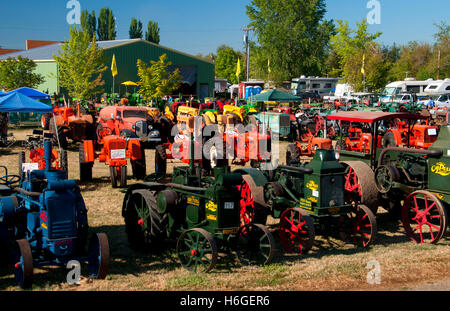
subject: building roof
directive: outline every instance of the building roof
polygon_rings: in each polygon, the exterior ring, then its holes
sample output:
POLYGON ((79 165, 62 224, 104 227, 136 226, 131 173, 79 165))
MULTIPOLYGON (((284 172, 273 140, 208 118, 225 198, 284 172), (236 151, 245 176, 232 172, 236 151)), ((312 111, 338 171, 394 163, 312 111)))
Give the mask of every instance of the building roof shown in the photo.
MULTIPOLYGON (((0 60, 6 59, 10 57, 15 58, 19 56, 28 58, 35 61, 53 61, 53 55, 59 53, 62 43, 56 43, 23 51, 1 55, 0 56, 0 60)), ((194 56, 166 47, 157 44, 141 39, 122 39, 120 40, 98 41, 96 42, 99 48, 104 49, 108 49, 131 43, 139 42, 141 41, 154 46, 193 58, 197 59, 204 62, 211 63, 210 61, 202 59, 198 57, 194 56)))

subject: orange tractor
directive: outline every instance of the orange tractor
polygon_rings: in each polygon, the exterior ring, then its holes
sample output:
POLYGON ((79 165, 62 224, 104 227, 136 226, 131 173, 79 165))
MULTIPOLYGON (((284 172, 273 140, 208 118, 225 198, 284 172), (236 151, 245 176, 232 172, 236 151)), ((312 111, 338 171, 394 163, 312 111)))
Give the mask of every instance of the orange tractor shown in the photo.
POLYGON ((80 103, 77 103, 77 108, 76 112, 72 107, 53 107, 53 114, 43 114, 41 118, 41 126, 45 129, 49 129, 54 135, 52 143, 56 146, 60 145, 64 150, 68 145, 67 139, 70 139, 76 142, 80 142, 86 139, 93 139, 95 134, 94 120, 92 115, 82 113, 82 109, 80 103))
POLYGON ((410 123, 403 120, 398 119, 394 119, 391 123, 389 128, 383 137, 382 143, 384 148, 393 147, 402 147, 407 145, 414 148, 419 149, 427 149, 437 140, 439 129, 439 127, 425 124, 410 123))
POLYGON ((106 164, 110 167, 110 173, 111 183, 113 188, 120 187, 126 187, 127 183, 127 159, 130 159, 133 172, 133 176, 137 179, 142 179, 146 176, 145 153, 143 147, 138 138, 126 138, 112 134, 110 128, 105 128, 97 133, 99 139, 97 142, 101 147, 100 152, 96 152, 94 148, 94 141, 87 140, 80 144, 79 149, 80 181, 88 181, 92 180, 92 169, 95 159, 106 164))

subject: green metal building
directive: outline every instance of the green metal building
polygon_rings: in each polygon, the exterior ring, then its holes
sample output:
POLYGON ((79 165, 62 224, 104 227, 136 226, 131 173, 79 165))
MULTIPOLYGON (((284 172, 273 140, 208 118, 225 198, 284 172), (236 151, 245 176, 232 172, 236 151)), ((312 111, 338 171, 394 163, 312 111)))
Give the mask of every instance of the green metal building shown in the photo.
MULTIPOLYGON (((104 53, 105 64, 108 68, 103 77, 105 84, 103 88, 106 93, 112 93, 113 80, 111 71, 112 57, 115 55, 118 73, 114 80, 114 89, 116 93, 125 93, 126 88, 122 83, 126 81, 132 81, 137 82, 139 79, 137 75, 137 60, 140 59, 148 64, 152 60, 156 62, 163 53, 167 54, 168 60, 172 62, 172 71, 176 68, 180 69, 180 74, 183 78, 183 84, 179 91, 186 95, 192 95, 201 98, 212 96, 214 91, 214 64, 200 58, 156 44, 140 39, 128 39, 124 40, 102 41, 97 42, 98 47, 102 49, 104 53)), ((58 82, 58 70, 56 62, 53 59, 53 55, 57 55, 62 43, 56 43, 45 46, 8 54, 0 55, 0 60, 10 57, 14 58, 18 56, 26 57, 33 60, 37 65, 36 72, 44 76, 45 80, 37 89, 51 94, 55 93, 60 93, 61 90, 58 82)), ((127 88, 128 92, 135 90, 133 86, 127 88)))

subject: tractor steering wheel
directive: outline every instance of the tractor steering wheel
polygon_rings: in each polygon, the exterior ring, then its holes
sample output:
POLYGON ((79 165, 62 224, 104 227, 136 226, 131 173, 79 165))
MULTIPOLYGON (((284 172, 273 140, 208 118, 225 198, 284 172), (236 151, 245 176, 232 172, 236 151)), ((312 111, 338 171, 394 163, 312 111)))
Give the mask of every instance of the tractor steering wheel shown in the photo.
POLYGON ((17 175, 5 175, 1 177, 0 178, 0 184, 2 184, 8 186, 12 185, 13 184, 18 183, 21 179, 21 177, 17 175))

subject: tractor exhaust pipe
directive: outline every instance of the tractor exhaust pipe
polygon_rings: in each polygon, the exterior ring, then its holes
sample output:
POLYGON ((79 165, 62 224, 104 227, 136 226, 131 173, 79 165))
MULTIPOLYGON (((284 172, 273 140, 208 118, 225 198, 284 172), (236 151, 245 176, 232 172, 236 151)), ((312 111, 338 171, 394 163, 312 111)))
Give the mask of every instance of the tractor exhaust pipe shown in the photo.
POLYGON ((46 171, 50 171, 51 169, 52 151, 52 143, 50 139, 45 139, 44 142, 44 156, 46 165, 45 169, 46 171))

